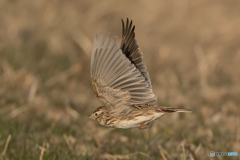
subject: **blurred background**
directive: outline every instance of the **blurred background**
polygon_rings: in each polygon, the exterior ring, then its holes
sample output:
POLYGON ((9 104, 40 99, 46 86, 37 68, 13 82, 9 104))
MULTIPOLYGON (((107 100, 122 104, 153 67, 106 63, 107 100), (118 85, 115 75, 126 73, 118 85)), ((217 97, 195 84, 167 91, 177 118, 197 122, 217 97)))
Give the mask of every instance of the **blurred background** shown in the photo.
MULTIPOLYGON (((0 0, 0 7, 0 158, 5 160, 12 159, 44 159, 48 160, 79 159, 172 159, 180 160, 187 159, 211 159, 210 151, 221 152, 240 152, 240 66, 240 17, 240 1, 231 0, 225 1, 192 0, 146 1, 115 1, 107 0, 103 1, 91 0, 52 1, 44 0, 33 1, 27 0, 0 0), (102 104, 95 96, 91 84, 89 65, 94 34, 102 32, 111 32, 113 36, 117 36, 120 44, 121 36, 121 17, 126 21, 127 16, 136 26, 136 37, 144 56, 144 60, 146 64, 152 80, 153 90, 158 97, 158 105, 189 108, 194 110, 192 114, 169 114, 154 122, 149 129, 142 131, 135 129, 123 130, 119 129, 105 128, 86 118, 96 108, 102 104)), ((231 157, 214 157, 213 159, 226 159, 231 157)))

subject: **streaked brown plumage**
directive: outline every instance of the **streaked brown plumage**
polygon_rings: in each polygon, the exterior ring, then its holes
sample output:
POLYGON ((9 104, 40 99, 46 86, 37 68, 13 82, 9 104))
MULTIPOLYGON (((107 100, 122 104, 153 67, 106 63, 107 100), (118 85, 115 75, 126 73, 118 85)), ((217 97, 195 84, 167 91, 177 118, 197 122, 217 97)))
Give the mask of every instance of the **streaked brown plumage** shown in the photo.
POLYGON ((95 110, 95 111, 88 117, 97 121, 104 126, 119 128, 131 128, 138 127, 139 129, 143 129, 147 128, 147 125, 167 113, 176 112, 189 112, 190 110, 186 109, 162 107, 157 107, 157 97, 153 92, 150 78, 145 66, 142 62, 143 56, 135 37, 135 26, 131 26, 133 21, 129 22, 128 18, 125 26, 123 19, 122 22, 122 40, 120 48, 117 46, 116 37, 112 40, 110 40, 110 33, 105 38, 102 33, 99 37, 97 33, 94 39, 94 44, 91 59, 91 73, 93 89, 97 97, 102 101, 103 105, 95 110))

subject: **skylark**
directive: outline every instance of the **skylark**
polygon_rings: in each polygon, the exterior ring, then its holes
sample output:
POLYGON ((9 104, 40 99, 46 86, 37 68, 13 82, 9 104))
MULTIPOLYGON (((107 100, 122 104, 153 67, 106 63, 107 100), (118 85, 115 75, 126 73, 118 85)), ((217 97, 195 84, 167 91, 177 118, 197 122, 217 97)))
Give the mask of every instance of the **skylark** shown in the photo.
POLYGON ((92 85, 97 98, 104 104, 98 108, 88 117, 98 122, 103 126, 127 129, 138 127, 139 130, 146 129, 148 124, 159 118, 165 114, 175 112, 191 112, 187 109, 178 108, 158 107, 157 104, 157 97, 153 92, 150 78, 145 65, 142 63, 143 55, 135 38, 135 26, 131 26, 133 21, 129 22, 128 18, 125 26, 123 19, 122 22, 122 39, 120 49, 116 42, 116 36, 112 41, 109 33, 105 38, 103 34, 95 36, 91 59, 91 70, 92 85))

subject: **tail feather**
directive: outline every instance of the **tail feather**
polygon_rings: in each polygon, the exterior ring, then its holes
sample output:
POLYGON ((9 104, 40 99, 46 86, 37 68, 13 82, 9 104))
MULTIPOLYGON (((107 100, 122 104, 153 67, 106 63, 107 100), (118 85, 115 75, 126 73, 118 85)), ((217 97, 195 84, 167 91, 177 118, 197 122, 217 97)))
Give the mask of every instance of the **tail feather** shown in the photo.
POLYGON ((159 112, 169 113, 174 112, 192 112, 192 110, 183 108, 176 108, 164 107, 160 107, 159 110, 159 112))

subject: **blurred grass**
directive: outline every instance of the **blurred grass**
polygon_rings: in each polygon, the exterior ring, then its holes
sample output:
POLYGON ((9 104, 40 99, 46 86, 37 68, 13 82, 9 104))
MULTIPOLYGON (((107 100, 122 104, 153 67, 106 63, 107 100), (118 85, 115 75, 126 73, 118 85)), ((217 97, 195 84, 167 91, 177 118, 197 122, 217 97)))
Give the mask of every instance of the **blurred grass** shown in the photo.
POLYGON ((239 68, 240 56, 239 8, 240 2, 232 0, 228 1, 192 1, 186 0, 180 1, 93 1, 55 1, 1 0, 0 5, 0 146, 0 159, 9 160, 16 159, 55 159, 177 159, 207 159, 239 159, 239 157, 209 157, 210 151, 223 152, 240 152, 240 98, 240 72, 239 68), (140 131, 136 129, 125 130, 105 128, 85 118, 101 103, 93 95, 89 71, 89 64, 93 38, 96 32, 110 32, 115 36, 121 37, 121 18, 126 19, 127 17, 133 20, 136 27, 136 36, 144 55, 144 59, 151 77, 154 91, 158 98, 160 105, 190 108, 194 110, 193 114, 177 114, 167 115, 153 123, 148 130, 140 131), (45 149, 41 156, 41 146, 45 149))

